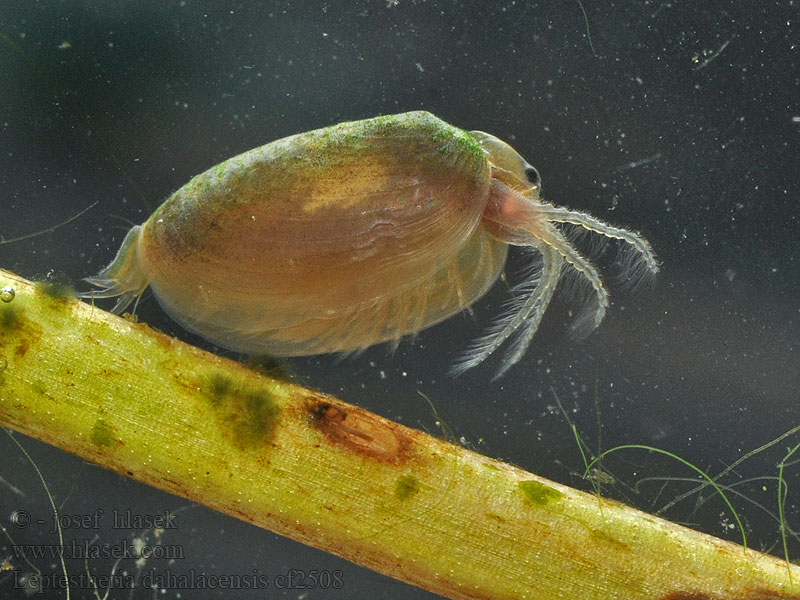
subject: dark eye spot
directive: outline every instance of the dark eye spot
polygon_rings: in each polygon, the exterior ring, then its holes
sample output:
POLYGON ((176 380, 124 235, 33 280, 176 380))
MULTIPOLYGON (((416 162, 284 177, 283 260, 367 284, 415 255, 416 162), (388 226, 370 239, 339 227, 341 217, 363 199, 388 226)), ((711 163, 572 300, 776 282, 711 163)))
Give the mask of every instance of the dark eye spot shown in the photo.
POLYGON ((527 180, 531 185, 539 186, 541 182, 540 176, 537 170, 532 166, 526 164, 524 168, 524 173, 527 180))

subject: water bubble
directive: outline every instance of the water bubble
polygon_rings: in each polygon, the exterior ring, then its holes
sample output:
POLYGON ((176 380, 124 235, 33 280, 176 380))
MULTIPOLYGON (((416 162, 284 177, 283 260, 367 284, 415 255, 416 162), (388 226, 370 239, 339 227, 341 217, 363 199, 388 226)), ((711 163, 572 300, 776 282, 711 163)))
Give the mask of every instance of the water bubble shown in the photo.
POLYGON ((10 303, 15 297, 15 291, 13 287, 9 286, 6 286, 0 289, 0 300, 6 303, 10 303))

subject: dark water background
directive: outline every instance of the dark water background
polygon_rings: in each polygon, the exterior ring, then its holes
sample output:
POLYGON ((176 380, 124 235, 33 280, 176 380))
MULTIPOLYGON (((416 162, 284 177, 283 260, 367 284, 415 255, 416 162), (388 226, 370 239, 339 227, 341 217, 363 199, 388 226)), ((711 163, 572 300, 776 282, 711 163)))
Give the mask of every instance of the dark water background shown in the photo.
MULTIPOLYGON (((523 362, 495 383, 491 362, 453 380, 444 375, 452 359, 482 331, 507 296, 501 283, 476 307, 475 318, 458 316, 402 345, 393 356, 379 346, 352 360, 316 357, 289 361, 298 380, 416 428, 440 432, 419 390, 429 396, 454 432, 470 447, 573 486, 590 489, 569 426, 555 404, 556 395, 593 451, 625 443, 645 443, 676 452, 712 474, 800 422, 800 59, 800 4, 796 1, 595 1, 573 2, 226 2, 170 1, 5 2, 0 7, 0 234, 5 240, 52 226, 99 199, 95 208, 68 225, 30 240, 0 245, 0 265, 28 277, 77 282, 110 261, 130 223, 141 223, 161 200, 195 174, 239 152, 283 136, 345 120, 423 108, 462 128, 486 130, 509 142, 543 174, 545 198, 639 231, 650 240, 664 266, 653 291, 629 294, 612 284, 612 255, 596 259, 611 287, 613 303, 602 326, 582 343, 567 338, 570 304, 556 299, 523 362)), ((186 557, 172 565, 152 560, 146 569, 274 576, 290 569, 343 570, 343 590, 309 590, 307 598, 424 598, 433 596, 198 506, 180 512, 180 527, 162 542, 184 547, 186 557)), ((64 514, 130 509, 144 515, 187 506, 186 502, 130 481, 25 438, 64 514)), ((800 439, 796 434, 744 463, 722 481, 748 497, 731 494, 755 548, 780 552, 776 498, 774 479, 779 461, 800 439)), ((693 478, 693 473, 669 459, 633 452, 610 457, 605 465, 616 479, 603 493, 654 512, 693 484, 657 481, 632 489, 641 478, 693 478)), ((0 519, 20 543, 57 543, 45 530, 14 531, 8 516, 18 508, 46 518, 51 511, 35 474, 11 441, 0 435, 0 519)), ((664 516, 727 539, 741 540, 723 503, 707 490, 672 507, 664 516)), ((194 590, 160 598, 300 598, 304 592, 194 590)), ((137 308, 141 321, 208 348, 169 320, 150 295, 137 308)), ((800 528, 800 464, 787 468, 789 527, 800 528)), ((8 574, 0 573, 1 597, 23 598, 8 574)), ((101 541, 117 543, 131 531, 100 530, 101 541)), ((523 256, 513 253, 508 268, 509 278, 525 267, 523 256)), ((113 560, 91 562, 93 573, 109 573, 113 560)), ((50 561, 38 561, 45 575, 58 572, 50 561)), ((800 542, 790 541, 791 556, 800 557, 800 542)), ((64 597, 50 589, 42 598, 64 597)))

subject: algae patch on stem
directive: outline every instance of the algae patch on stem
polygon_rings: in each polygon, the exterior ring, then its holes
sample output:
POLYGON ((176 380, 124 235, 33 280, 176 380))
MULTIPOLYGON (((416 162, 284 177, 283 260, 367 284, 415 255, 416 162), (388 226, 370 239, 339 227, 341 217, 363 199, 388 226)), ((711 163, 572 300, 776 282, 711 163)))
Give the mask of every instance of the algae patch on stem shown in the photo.
POLYGON ((237 446, 243 448, 260 446, 269 441, 279 417, 280 411, 272 391, 267 386, 237 385, 232 378, 220 373, 214 373, 206 379, 200 390, 210 401, 221 429, 232 437, 237 446))
POLYGON ((398 478, 395 487, 394 494, 397 499, 402 501, 408 499, 417 494, 420 490, 420 483, 418 479, 411 475, 405 475, 398 478))
POLYGON ((519 481, 518 487, 526 499, 531 503, 538 506, 543 506, 563 498, 563 493, 553 488, 535 480, 519 481))

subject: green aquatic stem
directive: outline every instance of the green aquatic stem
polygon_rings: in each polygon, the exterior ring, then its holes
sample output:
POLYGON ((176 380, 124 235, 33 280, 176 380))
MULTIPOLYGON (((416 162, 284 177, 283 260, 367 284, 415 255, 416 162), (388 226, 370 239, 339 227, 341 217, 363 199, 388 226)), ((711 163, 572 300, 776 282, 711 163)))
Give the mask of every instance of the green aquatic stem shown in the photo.
POLYGON ((800 599, 800 568, 779 559, 697 532, 595 495, 578 491, 390 421, 332 397, 258 374, 245 366, 211 354, 77 300, 55 287, 32 283, 0 269, 0 287, 14 288, 0 300, 0 423, 121 474, 447 597, 462 599, 555 599, 624 598, 628 600, 800 599))

